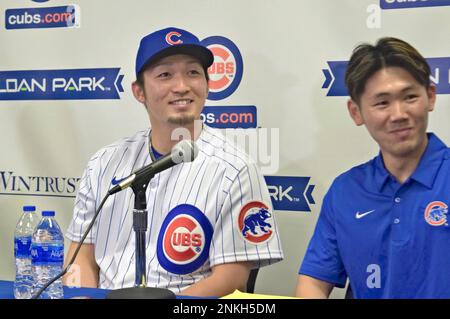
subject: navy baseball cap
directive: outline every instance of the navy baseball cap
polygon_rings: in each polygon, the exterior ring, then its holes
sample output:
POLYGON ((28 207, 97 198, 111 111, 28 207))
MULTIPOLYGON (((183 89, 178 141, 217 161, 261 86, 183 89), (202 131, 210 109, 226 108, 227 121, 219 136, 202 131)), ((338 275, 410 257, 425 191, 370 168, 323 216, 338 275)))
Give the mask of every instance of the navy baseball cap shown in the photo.
POLYGON ((150 34, 141 39, 139 48, 137 53, 135 70, 136 72, 136 76, 143 70, 145 66, 162 58, 176 54, 184 54, 196 57, 205 69, 209 67, 213 63, 214 57, 211 51, 199 41, 198 37, 187 31, 173 27, 169 27, 150 34))

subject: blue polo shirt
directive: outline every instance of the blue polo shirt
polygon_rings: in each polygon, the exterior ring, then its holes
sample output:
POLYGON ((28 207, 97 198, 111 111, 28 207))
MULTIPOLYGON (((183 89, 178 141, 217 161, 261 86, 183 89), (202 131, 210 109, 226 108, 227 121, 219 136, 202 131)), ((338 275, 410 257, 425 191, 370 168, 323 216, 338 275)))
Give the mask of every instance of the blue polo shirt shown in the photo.
POLYGON ((339 287, 344 287, 348 277, 355 298, 450 298, 450 218, 447 213, 450 202, 450 149, 433 134, 428 133, 429 142, 416 170, 405 183, 399 184, 396 180, 385 168, 381 154, 365 164, 355 167, 336 178, 325 197, 315 231, 309 245, 299 273, 331 283, 339 287))

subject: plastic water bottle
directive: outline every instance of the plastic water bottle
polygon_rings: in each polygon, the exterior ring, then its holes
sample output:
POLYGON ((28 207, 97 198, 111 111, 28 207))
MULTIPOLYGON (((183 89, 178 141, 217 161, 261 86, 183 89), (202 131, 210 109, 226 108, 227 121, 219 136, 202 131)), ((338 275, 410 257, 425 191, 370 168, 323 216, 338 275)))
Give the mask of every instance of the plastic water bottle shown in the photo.
POLYGON ((35 212, 35 206, 23 206, 23 213, 16 226, 14 236, 14 249, 16 272, 14 284, 14 295, 16 299, 30 299, 33 287, 33 279, 31 267, 31 245, 33 232, 38 221, 38 218, 35 212))
MULTIPOLYGON (((32 268, 34 283, 33 296, 46 284, 63 270, 64 248, 64 240, 63 235, 59 226, 54 218, 56 212, 52 211, 43 211, 41 220, 33 233, 31 249, 32 261, 32 268)), ((40 296, 41 299, 59 299, 63 298, 63 289, 62 280, 58 279, 47 288, 40 296)))

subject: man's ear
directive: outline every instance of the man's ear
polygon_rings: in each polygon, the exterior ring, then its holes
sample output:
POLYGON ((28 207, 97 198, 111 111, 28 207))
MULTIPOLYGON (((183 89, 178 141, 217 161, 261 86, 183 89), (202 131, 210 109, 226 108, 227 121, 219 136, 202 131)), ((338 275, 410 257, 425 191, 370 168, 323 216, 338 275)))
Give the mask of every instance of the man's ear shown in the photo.
POLYGON ((348 111, 351 117, 357 126, 363 125, 364 124, 364 120, 362 116, 361 111, 360 105, 359 105, 354 101, 351 99, 349 99, 347 103, 347 105, 348 111))
POLYGON ((434 110, 434 108, 436 100, 436 86, 433 84, 431 84, 427 90, 427 94, 429 101, 428 111, 430 112, 434 110))
POLYGON ((134 81, 131 86, 131 87, 133 94, 137 101, 138 101, 143 104, 145 103, 145 96, 144 89, 135 81, 134 81))

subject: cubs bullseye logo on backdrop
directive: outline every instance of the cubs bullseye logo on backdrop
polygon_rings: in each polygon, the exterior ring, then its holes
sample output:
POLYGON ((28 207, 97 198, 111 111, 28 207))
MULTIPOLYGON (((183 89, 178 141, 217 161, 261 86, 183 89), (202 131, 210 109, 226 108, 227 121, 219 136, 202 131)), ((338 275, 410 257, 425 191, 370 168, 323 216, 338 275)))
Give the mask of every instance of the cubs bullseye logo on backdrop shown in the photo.
POLYGON ((169 212, 162 225, 158 236, 157 251, 158 260, 162 267, 171 273, 180 274, 185 274, 193 272, 202 266, 208 258, 213 231, 213 227, 208 219, 197 207, 187 204, 183 204, 175 207, 169 212))
POLYGON ((443 225, 448 226, 447 221, 448 207, 449 206, 444 203, 440 201, 433 201, 428 204, 425 210, 424 214, 425 220, 429 225, 434 226, 441 226, 443 225))
POLYGON ((201 41, 203 45, 207 46, 213 53, 214 57, 214 61, 208 70, 210 78, 209 86, 210 92, 209 90, 208 100, 218 100, 225 99, 236 91, 241 81, 243 73, 243 62, 242 57, 238 48, 232 41, 224 37, 218 36, 212 36, 201 41))
POLYGON ((252 201, 243 206, 240 212, 238 219, 238 225, 240 232, 244 239, 252 243, 256 244, 263 243, 270 239, 273 233, 273 219, 272 214, 268 206, 262 202, 256 201, 252 201))

